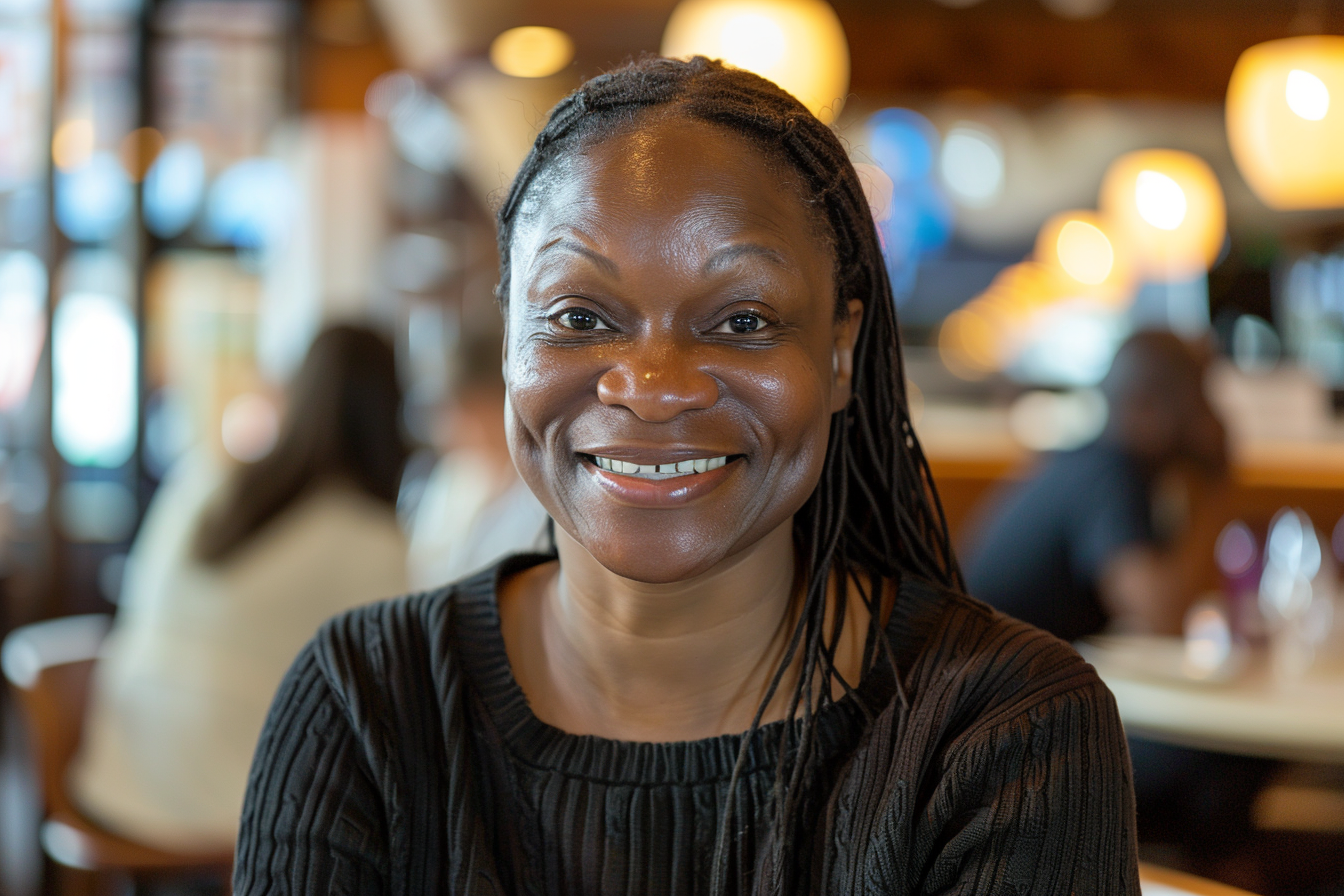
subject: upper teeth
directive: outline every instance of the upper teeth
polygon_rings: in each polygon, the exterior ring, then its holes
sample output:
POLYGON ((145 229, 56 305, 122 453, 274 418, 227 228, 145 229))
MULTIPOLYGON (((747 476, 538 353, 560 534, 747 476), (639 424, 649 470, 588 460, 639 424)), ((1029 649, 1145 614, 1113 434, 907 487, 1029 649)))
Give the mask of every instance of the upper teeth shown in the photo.
POLYGON ((623 474, 651 478, 667 478, 695 473, 702 473, 724 466, 728 456, 722 456, 660 464, 639 464, 598 456, 593 459, 600 469, 623 474))

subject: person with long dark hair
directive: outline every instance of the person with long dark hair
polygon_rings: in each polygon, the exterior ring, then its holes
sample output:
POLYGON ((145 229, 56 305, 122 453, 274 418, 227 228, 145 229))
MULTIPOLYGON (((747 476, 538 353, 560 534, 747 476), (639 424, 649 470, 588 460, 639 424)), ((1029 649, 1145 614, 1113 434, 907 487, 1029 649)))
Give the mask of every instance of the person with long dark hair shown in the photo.
POLYGON ((399 427, 400 391, 391 344, 370 330, 340 325, 319 333, 287 393, 287 407, 275 446, 265 457, 237 468, 220 482, 195 467, 174 472, 153 506, 131 552, 121 605, 97 672, 82 751, 72 771, 73 794, 84 810, 108 827, 135 840, 166 848, 228 850, 235 840, 251 756, 274 691, 300 648, 331 614, 406 590, 406 544, 396 522, 395 504, 406 448, 399 427))
POLYGON ((459 584, 352 612, 328 623, 297 661, 280 689, 254 759, 234 872, 236 894, 337 892, 403 894, 1138 894, 1129 762, 1113 699, 1069 646, 965 596, 934 486, 909 418, 892 296, 870 210, 840 140, 791 96, 759 77, 712 61, 647 58, 588 82, 554 109, 498 210, 509 446, 520 473, 554 519, 555 554, 516 556, 459 584))

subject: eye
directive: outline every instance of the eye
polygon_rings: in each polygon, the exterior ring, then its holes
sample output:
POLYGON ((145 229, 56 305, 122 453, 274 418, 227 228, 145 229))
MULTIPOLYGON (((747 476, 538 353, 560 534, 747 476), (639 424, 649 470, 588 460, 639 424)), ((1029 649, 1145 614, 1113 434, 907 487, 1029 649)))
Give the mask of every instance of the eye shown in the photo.
POLYGON ((715 329, 716 332, 730 332, 736 334, 746 334, 754 332, 765 326, 766 322, 760 315, 749 312, 738 312, 733 314, 715 329))
POLYGON ((562 327, 573 330, 584 331, 610 328, 603 320, 594 313, 588 310, 580 308, 574 308, 562 312, 554 318, 562 327))

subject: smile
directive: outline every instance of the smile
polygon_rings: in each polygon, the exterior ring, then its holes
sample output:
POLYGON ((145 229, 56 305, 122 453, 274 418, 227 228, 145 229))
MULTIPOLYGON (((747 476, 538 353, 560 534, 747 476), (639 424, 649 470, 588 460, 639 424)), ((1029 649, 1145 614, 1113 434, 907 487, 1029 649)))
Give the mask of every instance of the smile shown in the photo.
POLYGON ((663 480, 716 470, 726 464, 728 457, 724 456, 679 461, 660 464, 639 464, 600 456, 590 455, 591 460, 599 469, 624 475, 653 480, 663 480))

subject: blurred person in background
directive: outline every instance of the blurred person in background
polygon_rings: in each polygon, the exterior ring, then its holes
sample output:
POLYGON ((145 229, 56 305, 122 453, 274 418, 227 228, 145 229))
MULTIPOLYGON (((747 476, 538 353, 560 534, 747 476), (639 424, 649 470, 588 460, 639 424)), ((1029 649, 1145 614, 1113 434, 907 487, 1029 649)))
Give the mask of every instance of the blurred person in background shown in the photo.
MULTIPOLYGON (((1229 517, 1225 503, 1228 470, 1226 433, 1204 394, 1205 355, 1169 332, 1142 331, 1121 344, 1101 385, 1108 407, 1107 425, 1089 446, 1050 455, 1033 475, 989 502, 987 513, 973 529, 964 567, 969 593, 1005 612, 1070 641, 1105 631, 1152 635, 1181 635, 1186 612, 1202 592, 1216 583, 1214 544, 1229 517)), ((1275 766, 1268 761, 1186 749, 1131 737, 1140 840, 1179 845, 1189 869, 1258 890, 1264 881, 1245 848, 1253 834, 1251 814, 1255 796, 1275 766)))
POLYGON ((409 576, 412 589, 425 590, 457 580, 511 553, 547 550, 546 511, 517 473, 508 448, 505 424, 506 391, 502 373, 502 330, 465 333, 457 352, 457 372, 434 438, 443 455, 432 470, 410 526, 409 576))
POLYGON ((407 545, 395 518, 395 503, 407 450, 398 425, 401 400, 392 347, 372 331, 339 325, 319 334, 287 393, 287 409, 276 444, 269 454, 221 479, 197 463, 175 475, 199 474, 199 480, 171 483, 151 508, 131 552, 121 605, 99 663, 80 755, 72 769, 73 796, 90 816, 121 835, 170 850, 229 850, 233 846, 252 752, 274 691, 294 657, 324 619, 345 609, 406 590, 407 545))
POLYGON ((1221 497, 1227 474, 1226 431, 1207 402, 1203 388, 1205 361, 1197 351, 1169 332, 1143 331, 1129 338, 1118 350, 1101 387, 1109 409, 1103 433, 1088 446, 1050 455, 1030 478, 991 500, 988 512, 974 528, 964 566, 969 593, 999 609, 1069 641, 1107 629, 1146 634, 1180 634, 1186 609, 1214 575, 1213 543, 1226 518, 1221 497))

